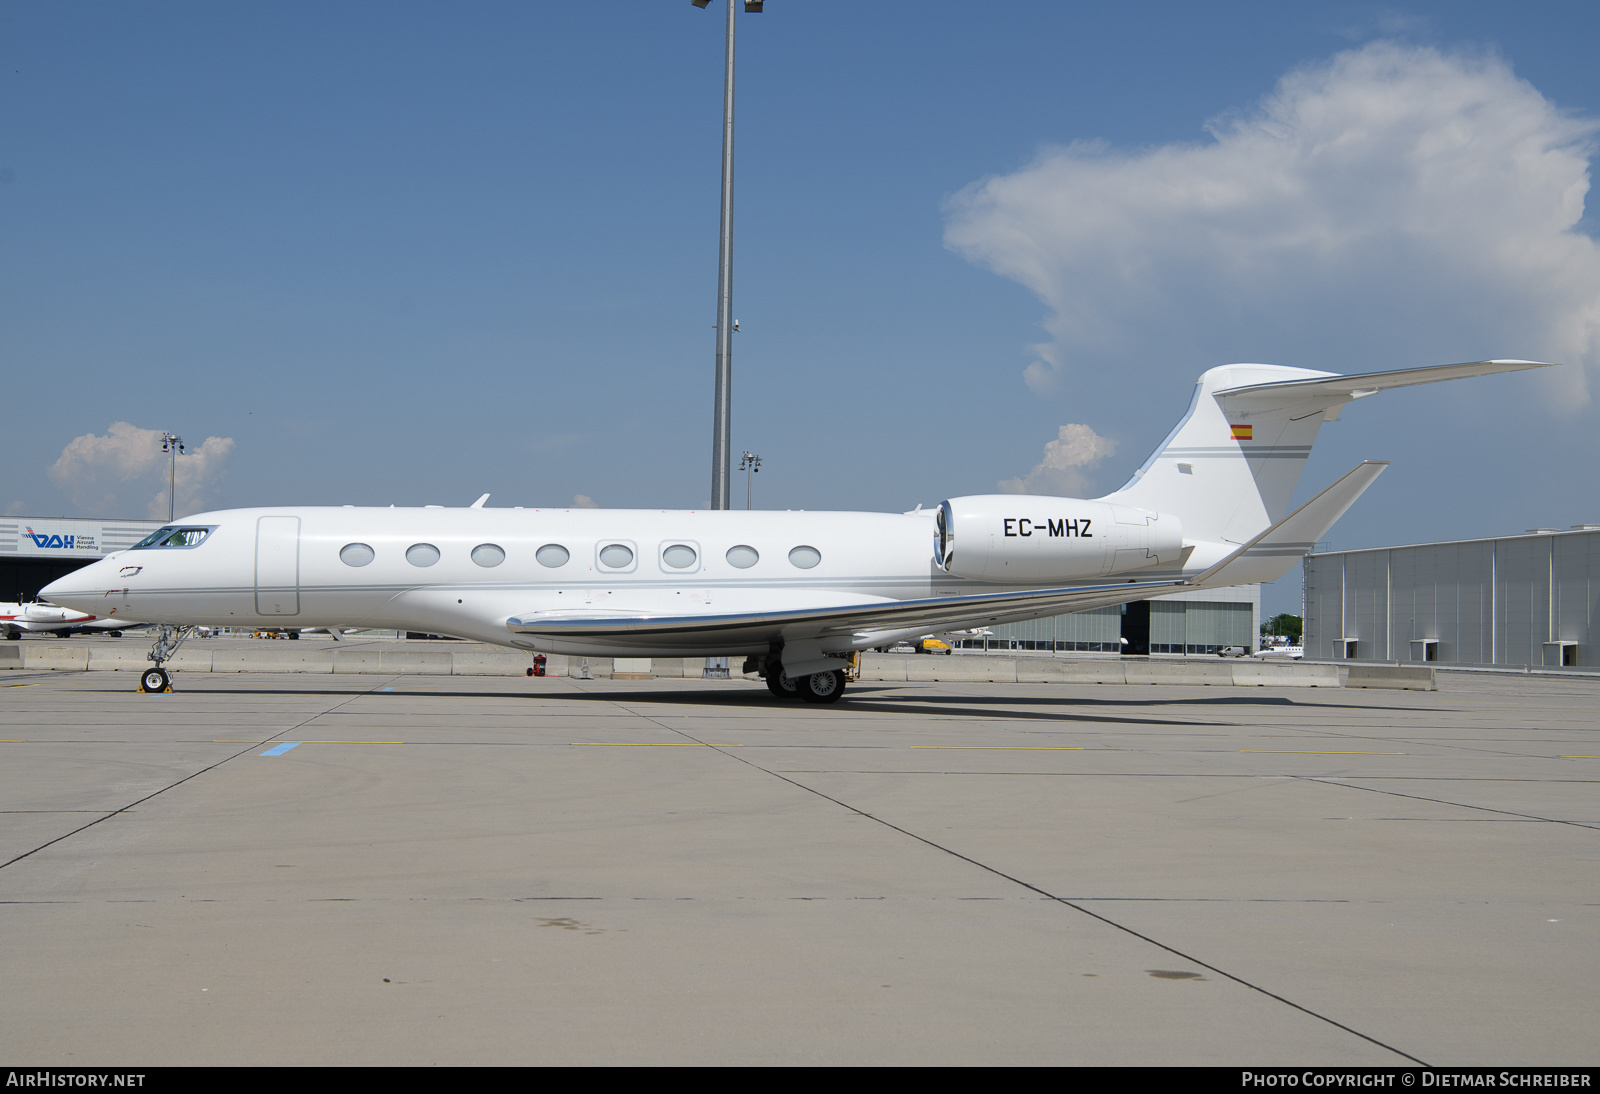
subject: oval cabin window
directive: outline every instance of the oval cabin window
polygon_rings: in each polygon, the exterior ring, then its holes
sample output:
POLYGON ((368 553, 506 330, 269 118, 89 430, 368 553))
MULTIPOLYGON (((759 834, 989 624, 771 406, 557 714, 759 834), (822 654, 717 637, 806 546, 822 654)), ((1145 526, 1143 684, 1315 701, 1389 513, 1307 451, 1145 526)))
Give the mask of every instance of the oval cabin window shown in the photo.
POLYGON ((804 545, 796 547, 789 552, 789 561, 798 568, 809 569, 819 565, 821 558, 820 552, 812 546, 804 545))
POLYGON ((549 568, 556 568, 564 565, 570 560, 570 553, 566 548, 558 544, 547 544, 540 547, 535 554, 536 560, 542 565, 549 568))
POLYGON ((662 558, 666 565, 675 569, 686 569, 695 565, 698 560, 696 551, 692 547, 682 544, 675 544, 666 548, 663 552, 662 558))
POLYGON ((435 545, 424 543, 418 543, 408 548, 405 556, 408 562, 415 566, 422 567, 432 566, 439 561, 440 555, 439 549, 435 545))
POLYGON ((473 549, 470 556, 473 562, 481 567, 489 568, 500 565, 505 560, 505 552, 500 546, 493 544, 480 544, 473 549))
POLYGON ((632 564, 634 556, 630 548, 622 544, 610 544, 601 550, 599 556, 601 563, 608 568, 617 569, 625 568, 632 564))
POLYGON ((339 553, 339 559, 347 565, 354 567, 364 566, 372 562, 376 556, 372 547, 363 543, 351 543, 343 547, 339 553))

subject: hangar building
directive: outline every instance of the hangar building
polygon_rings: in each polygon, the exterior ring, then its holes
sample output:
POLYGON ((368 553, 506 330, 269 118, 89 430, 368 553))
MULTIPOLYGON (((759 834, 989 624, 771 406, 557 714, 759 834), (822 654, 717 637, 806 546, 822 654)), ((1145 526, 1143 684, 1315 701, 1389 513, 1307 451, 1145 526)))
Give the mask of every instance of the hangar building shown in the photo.
POLYGON ((164 525, 163 521, 0 516, 0 601, 28 602, 45 586, 60 577, 115 551, 126 549, 164 525))
POLYGON ((1307 658, 1402 661, 1433 661, 1473 666, 1600 667, 1593 641, 1600 600, 1600 524, 1585 524, 1567 530, 1537 529, 1507 537, 1312 554, 1305 558, 1304 645, 1307 658))
POLYGON ((1262 601, 1259 584, 1173 594, 1146 601, 1026 622, 995 626, 991 637, 960 641, 960 648, 995 651, 1019 650, 1036 651, 1120 652, 1133 655, 1156 654, 1211 655, 1226 647, 1257 648, 1262 601))

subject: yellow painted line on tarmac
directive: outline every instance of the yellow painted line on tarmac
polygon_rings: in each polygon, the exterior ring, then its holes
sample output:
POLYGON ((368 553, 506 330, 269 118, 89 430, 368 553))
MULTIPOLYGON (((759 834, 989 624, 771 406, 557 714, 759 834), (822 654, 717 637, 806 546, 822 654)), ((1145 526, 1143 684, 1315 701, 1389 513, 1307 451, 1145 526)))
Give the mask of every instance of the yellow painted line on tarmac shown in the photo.
POLYGON ((939 746, 919 745, 921 746, 910 746, 914 749, 963 750, 1084 750, 1082 746, 939 746))
POLYGON ((1578 759, 1600 759, 1600 755, 1564 755, 1559 758, 1578 759))
POLYGON ((1330 755, 1369 755, 1392 756, 1403 756, 1409 754, 1401 752, 1355 751, 1288 750, 1265 750, 1248 749, 1239 751, 1243 753, 1275 754, 1330 755))
MULTIPOLYGON (((17 688, 33 686, 40 686, 45 683, 63 684, 72 683, 99 683, 103 682, 86 675, 82 676, 66 676, 53 679, 38 680, 21 683, 12 683, 0 684, 0 688, 17 688)), ((70 670, 74 672, 87 670, 70 670)))
POLYGON ((715 748, 744 747, 739 744, 725 744, 690 742, 569 742, 573 746, 618 747, 706 747, 715 748))

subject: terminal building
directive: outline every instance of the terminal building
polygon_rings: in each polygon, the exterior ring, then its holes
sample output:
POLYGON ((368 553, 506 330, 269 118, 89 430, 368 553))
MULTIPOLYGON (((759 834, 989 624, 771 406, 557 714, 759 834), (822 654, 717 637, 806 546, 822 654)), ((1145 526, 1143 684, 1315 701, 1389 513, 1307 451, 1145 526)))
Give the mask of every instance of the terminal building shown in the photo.
POLYGON ((29 602, 46 585, 60 577, 111 553, 128 548, 165 524, 161 521, 8 516, 0 518, 0 601, 29 602))
POLYGON ((1536 529, 1514 536, 1308 555, 1304 564, 1304 650, 1307 658, 1450 663, 1471 666, 1600 668, 1593 641, 1600 598, 1600 524, 1586 524, 1566 530, 1536 529))

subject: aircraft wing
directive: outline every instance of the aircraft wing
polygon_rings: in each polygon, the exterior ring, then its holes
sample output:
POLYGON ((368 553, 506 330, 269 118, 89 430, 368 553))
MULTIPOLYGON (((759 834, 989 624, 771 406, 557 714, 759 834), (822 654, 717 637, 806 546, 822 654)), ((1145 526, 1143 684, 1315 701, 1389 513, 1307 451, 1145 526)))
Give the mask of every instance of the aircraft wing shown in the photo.
POLYGON ((561 613, 529 613, 506 620, 512 633, 572 638, 607 639, 624 645, 635 640, 641 645, 703 645, 708 638, 736 647, 776 640, 819 639, 910 631, 925 632, 932 628, 957 629, 1022 621, 1123 603, 1181 590, 1187 583, 1180 581, 1126 583, 906 600, 883 600, 837 606, 689 615, 648 614, 627 612, 561 613))
POLYGON ((506 620, 511 633, 558 638, 604 639, 609 643, 655 648, 664 645, 704 646, 709 639, 736 649, 780 640, 877 638, 903 632, 912 634, 1006 624, 1136 601, 1196 587, 1213 587, 1276 579, 1311 548, 1389 464, 1368 460, 1195 578, 1156 582, 1128 581, 1098 585, 902 600, 882 598, 847 604, 688 614, 611 610, 525 612, 506 620))
POLYGON ((1554 363, 1514 360, 1493 360, 1443 365, 1376 373, 1332 376, 1307 380, 1296 380, 1250 385, 1216 391, 1218 396, 1241 396, 1280 395, 1296 398, 1325 396, 1332 400, 1358 399, 1387 389, 1550 366, 1554 363))

